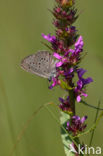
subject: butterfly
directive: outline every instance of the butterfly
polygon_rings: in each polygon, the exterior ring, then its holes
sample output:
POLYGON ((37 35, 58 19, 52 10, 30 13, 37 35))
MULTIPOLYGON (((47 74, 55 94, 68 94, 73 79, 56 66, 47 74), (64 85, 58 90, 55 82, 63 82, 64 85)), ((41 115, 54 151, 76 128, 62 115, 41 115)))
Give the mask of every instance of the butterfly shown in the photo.
POLYGON ((56 76, 56 67, 57 59, 56 62, 53 58, 53 55, 51 54, 47 51, 38 51, 37 53, 30 55, 24 58, 21 62, 21 68, 28 72, 33 73, 31 74, 35 74, 41 77, 46 78, 49 80, 51 80, 53 79, 51 78, 56 76))

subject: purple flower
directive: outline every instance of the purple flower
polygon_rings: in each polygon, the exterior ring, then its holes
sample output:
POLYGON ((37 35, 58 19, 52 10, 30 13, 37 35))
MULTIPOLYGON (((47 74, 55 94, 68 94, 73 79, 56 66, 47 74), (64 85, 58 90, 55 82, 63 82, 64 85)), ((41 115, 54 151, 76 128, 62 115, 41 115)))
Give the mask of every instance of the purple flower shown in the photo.
POLYGON ((73 71, 74 73, 74 68, 72 67, 68 69, 68 70, 64 72, 65 78, 73 78, 74 74, 73 71))
POLYGON ((69 52, 73 54, 75 51, 74 49, 69 49, 69 52))
POLYGON ((61 12, 61 8, 58 7, 54 9, 54 13, 57 12, 55 13, 60 13, 61 12))
POLYGON ((73 26, 75 21, 78 17, 76 14, 77 11, 73 5, 75 4, 75 0, 57 0, 55 1, 59 3, 54 7, 53 11, 51 11, 54 16, 53 23, 56 29, 55 30, 55 35, 47 34, 49 35, 42 34, 42 37, 49 42, 51 48, 53 52, 53 54, 52 54, 55 58, 56 59, 55 64, 56 72, 56 76, 52 77, 52 81, 50 86, 49 88, 51 89, 56 86, 59 85, 62 89, 66 90, 69 94, 67 98, 59 98, 60 104, 59 106, 61 110, 65 112, 70 114, 70 118, 68 123, 67 121, 67 130, 72 132, 74 136, 83 131, 86 127, 85 120, 87 119, 87 115, 81 118, 78 116, 73 116, 75 113, 75 101, 80 102, 82 97, 86 97, 88 96, 85 91, 85 89, 86 85, 93 81, 92 78, 88 77, 89 78, 83 78, 83 74, 87 71, 83 69, 82 68, 78 69, 81 58, 82 60, 81 53, 83 52, 83 48, 84 44, 82 36, 78 36, 76 27, 73 26), (75 73, 78 75, 78 79, 76 83, 75 82, 75 73), (72 46, 74 46, 73 50, 72 46))
POLYGON ((83 44, 84 46, 83 40, 81 35, 78 39, 78 40, 75 44, 74 46, 76 47, 73 49, 69 49, 68 52, 72 54, 70 56, 69 59, 71 64, 76 65, 80 60, 80 54, 83 50, 83 44))
POLYGON ((83 91, 85 90, 80 89, 82 90, 78 89, 78 86, 74 89, 75 93, 77 102, 80 102, 81 100, 81 98, 82 96, 87 97, 88 95, 83 91))
POLYGON ((81 119, 81 123, 83 124, 87 118, 87 116, 83 116, 81 119))
POLYGON ((69 97, 69 96, 65 99, 64 99, 60 97, 59 100, 61 102, 59 106, 63 111, 70 111, 71 112, 70 104, 69 97))
POLYGON ((57 85, 60 84, 60 80, 58 79, 58 75, 57 77, 53 77, 52 80, 53 82, 52 85, 48 88, 51 89, 57 85))
POLYGON ((78 40, 75 44, 75 50, 77 48, 78 49, 82 49, 84 45, 83 39, 81 35, 78 39, 78 40))
POLYGON ((58 41, 55 36, 51 36, 50 34, 46 35, 42 34, 42 37, 52 44, 52 48, 55 50, 57 50, 59 46, 62 46, 63 47, 58 41))
POLYGON ((53 56, 59 60, 60 60, 60 61, 56 63, 56 67, 60 67, 61 66, 66 62, 68 62, 67 58, 58 54, 59 53, 54 52, 53 55, 53 56))
POLYGON ((82 77, 86 71, 87 70, 85 70, 81 68, 76 70, 78 71, 77 72, 79 80, 77 82, 77 88, 76 86, 75 91, 77 102, 80 102, 81 100, 81 96, 87 97, 88 96, 84 91, 83 89, 85 86, 86 85, 92 82, 93 82, 92 78, 88 77, 89 78, 85 79, 82 77))
POLYGON ((52 43, 53 42, 57 39, 56 38, 55 36, 51 36, 49 33, 48 35, 42 34, 42 37, 47 40, 47 41, 52 43))
POLYGON ((52 48, 55 50, 59 50, 58 49, 62 51, 64 50, 64 43, 61 39, 60 41, 54 36, 49 35, 51 34, 46 35, 42 34, 42 37, 52 44, 52 48))
POLYGON ((78 54, 83 51, 83 48, 84 44, 82 36, 80 36, 78 40, 75 44, 75 53, 78 54))
POLYGON ((81 35, 78 39, 78 40, 75 44, 75 49, 69 49, 69 52, 71 52, 73 56, 74 53, 76 55, 83 51, 83 48, 84 44, 82 36, 81 35))
POLYGON ((86 79, 85 79, 82 77, 86 71, 87 70, 85 70, 82 68, 81 68, 77 70, 78 76, 79 77, 79 81, 81 81, 82 85, 83 86, 92 82, 93 82, 92 78, 90 77, 89 77, 86 79))
POLYGON ((83 131, 86 127, 86 124, 84 123, 87 118, 87 116, 83 116, 81 119, 79 116, 74 116, 71 118, 71 122, 68 121, 67 124, 67 130, 72 132, 74 136, 78 134, 78 133, 83 131))
POLYGON ((70 32, 75 33, 77 31, 75 26, 71 26, 70 28, 70 32))

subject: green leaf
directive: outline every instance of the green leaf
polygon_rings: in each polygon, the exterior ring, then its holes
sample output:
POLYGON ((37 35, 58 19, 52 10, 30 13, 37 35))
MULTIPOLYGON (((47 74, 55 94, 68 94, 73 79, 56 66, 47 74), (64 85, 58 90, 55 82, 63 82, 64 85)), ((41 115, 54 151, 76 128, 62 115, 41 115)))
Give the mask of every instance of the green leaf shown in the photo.
POLYGON ((61 81, 61 85, 60 83, 61 88, 69 90, 72 90, 72 88, 67 84, 68 83, 62 80, 61 81))
MULTIPOLYGON (((68 146, 72 144, 72 140, 71 139, 68 135, 64 130, 65 129, 61 128, 61 136, 64 147, 64 149, 66 156, 75 156, 75 153, 71 152, 70 150, 70 146, 68 146)), ((70 115, 66 113, 62 112, 61 113, 60 122, 63 128, 64 127, 66 130, 66 125, 68 120, 70 119, 70 115)))
POLYGON ((88 102, 86 102, 82 100, 81 101, 80 103, 85 105, 89 107, 97 110, 97 109, 101 111, 103 111, 103 108, 100 108, 87 103, 88 102))

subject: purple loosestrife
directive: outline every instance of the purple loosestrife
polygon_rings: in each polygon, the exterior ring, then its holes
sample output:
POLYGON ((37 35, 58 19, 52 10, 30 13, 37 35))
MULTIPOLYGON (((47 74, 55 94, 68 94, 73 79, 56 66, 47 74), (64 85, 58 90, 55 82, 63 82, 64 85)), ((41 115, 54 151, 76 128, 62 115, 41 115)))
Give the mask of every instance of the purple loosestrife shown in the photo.
MULTIPOLYGON (((80 62, 82 57, 83 49, 84 44, 82 36, 80 36, 76 33, 78 32, 75 27, 75 26, 72 25, 75 21, 77 19, 78 15, 76 15, 77 10, 75 9, 74 8, 75 0, 56 0, 57 4, 53 10, 52 12, 54 16, 54 18, 53 23, 56 28, 56 35, 52 35, 48 34, 49 35, 42 34, 42 37, 48 41, 51 45, 53 49, 53 55, 58 61, 56 64, 57 72, 57 76, 52 78, 53 84, 49 87, 52 88, 58 85, 67 91, 71 94, 72 94, 72 97, 69 97, 71 105, 74 105, 74 101, 80 102, 82 97, 82 96, 87 97, 87 95, 85 92, 85 88, 88 83, 92 82, 92 80, 91 78, 87 78, 87 79, 82 78, 83 75, 86 71, 83 69, 79 69, 78 65, 80 62), (79 79, 76 85, 73 81, 73 79, 75 75, 76 72, 77 74, 79 79), (71 48, 74 44, 74 48, 72 50, 71 48)), ((72 106, 71 106, 72 108, 74 107, 72 106)))
POLYGON ((59 106, 62 110, 63 111, 69 111, 70 113, 71 110, 69 98, 69 96, 65 99, 64 99, 60 97, 59 100, 61 102, 59 106))
POLYGON ((83 48, 84 44, 82 36, 78 34, 78 32, 76 28, 73 24, 76 20, 78 18, 77 11, 75 8, 75 1, 77 0, 56 0, 57 3, 53 11, 51 11, 54 17, 53 22, 54 27, 55 25, 55 35, 47 34, 49 35, 42 34, 42 37, 49 42, 53 51, 53 55, 56 60, 58 60, 56 64, 57 75, 56 76, 52 78, 52 83, 50 87, 49 88, 51 89, 56 86, 59 86, 66 91, 68 95, 67 96, 66 98, 59 98, 60 103, 59 107, 62 111, 67 113, 71 116, 68 122, 67 123, 67 129, 68 131, 73 133, 73 135, 77 135, 80 132, 84 131, 85 127, 86 129, 86 124, 84 124, 84 123, 87 118, 86 116, 85 116, 81 118, 78 116, 76 116, 75 107, 75 102, 79 102, 81 101, 83 96, 87 98, 86 87, 87 85, 93 81, 92 78, 83 78, 83 74, 87 71, 82 68, 79 67, 79 63, 81 62, 83 54, 83 48), (76 83, 74 79, 77 74, 78 79, 76 83))
POLYGON ((90 77, 86 79, 82 78, 83 74, 87 71, 81 68, 77 70, 77 72, 79 80, 77 82, 77 86, 75 88, 75 93, 77 98, 77 102, 80 102, 81 100, 81 96, 87 97, 88 96, 85 92, 83 88, 86 86, 84 85, 86 85, 93 81, 90 77))
POLYGON ((71 131, 75 137, 78 133, 79 133, 83 131, 86 127, 86 124, 84 123, 87 118, 87 116, 85 116, 80 119, 80 117, 78 116, 73 116, 71 119, 71 123, 69 122, 67 122, 67 129, 70 133, 71 131))

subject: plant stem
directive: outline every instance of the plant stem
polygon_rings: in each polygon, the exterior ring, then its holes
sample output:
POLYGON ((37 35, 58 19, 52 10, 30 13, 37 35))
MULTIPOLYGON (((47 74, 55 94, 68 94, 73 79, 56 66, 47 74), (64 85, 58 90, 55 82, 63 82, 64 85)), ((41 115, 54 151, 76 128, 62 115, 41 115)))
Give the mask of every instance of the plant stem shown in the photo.
POLYGON ((75 115, 75 99, 73 90, 69 90, 70 103, 72 112, 73 112, 73 115, 75 115))

